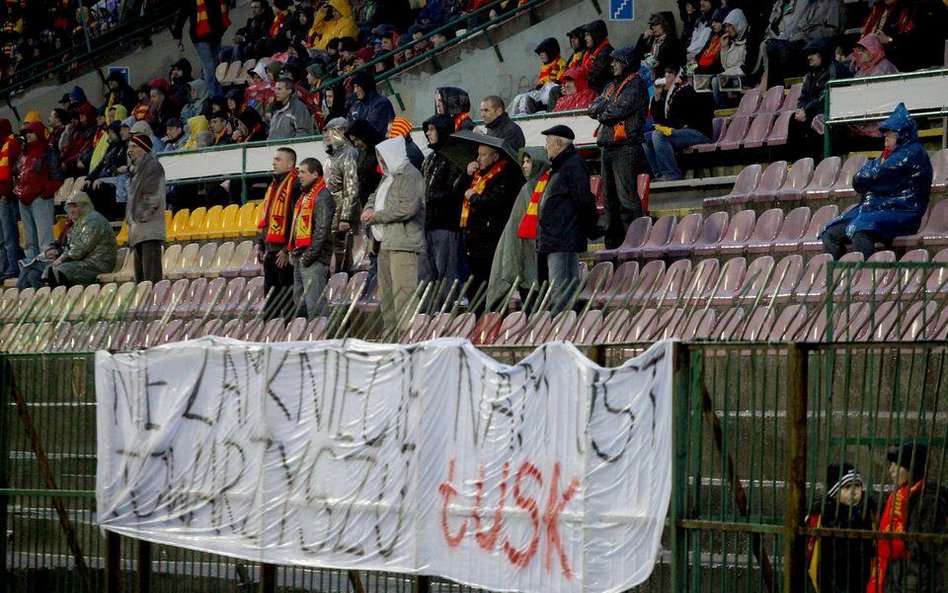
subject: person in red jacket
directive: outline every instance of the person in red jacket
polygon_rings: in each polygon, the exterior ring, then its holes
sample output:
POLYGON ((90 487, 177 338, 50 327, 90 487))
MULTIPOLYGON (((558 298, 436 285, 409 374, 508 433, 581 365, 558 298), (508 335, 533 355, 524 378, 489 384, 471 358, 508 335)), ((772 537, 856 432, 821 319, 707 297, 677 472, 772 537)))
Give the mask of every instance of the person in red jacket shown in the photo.
POLYGON ((89 102, 79 107, 78 112, 78 123, 72 131, 68 143, 62 148, 60 160, 60 170, 67 176, 84 176, 88 171, 88 164, 93 148, 93 141, 97 132, 96 119, 96 110, 89 102))
POLYGON ((5 118, 0 118, 0 240, 2 240, 2 251, 0 251, 0 278, 5 279, 17 277, 18 273, 17 261, 23 256, 19 243, 19 234, 17 225, 18 203, 13 193, 13 175, 20 152, 20 142, 13 136, 11 122, 5 118))
POLYGON ((19 201, 19 209, 24 231, 26 247, 26 258, 31 259, 40 254, 40 247, 53 243, 54 206, 52 197, 62 183, 58 170, 55 154, 48 148, 45 128, 41 122, 30 122, 23 126, 22 131, 26 139, 24 148, 18 160, 17 171, 14 186, 14 193, 19 201))

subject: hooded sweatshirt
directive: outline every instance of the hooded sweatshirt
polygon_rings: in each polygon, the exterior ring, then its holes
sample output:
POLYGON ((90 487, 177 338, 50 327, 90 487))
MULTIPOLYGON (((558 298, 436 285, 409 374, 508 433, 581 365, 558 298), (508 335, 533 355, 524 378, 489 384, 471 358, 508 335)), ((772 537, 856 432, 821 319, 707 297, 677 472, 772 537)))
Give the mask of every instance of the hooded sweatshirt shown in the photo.
POLYGON ((209 110, 209 106, 206 100, 210 99, 210 94, 207 83, 200 79, 194 80, 188 83, 189 91, 189 100, 184 106, 181 111, 180 118, 186 121, 196 115, 208 115, 204 112, 209 110), (193 90, 197 97, 192 101, 190 99, 190 91, 193 90))
POLYGON ((381 134, 385 135, 388 125, 395 119, 395 113, 390 100, 377 91, 373 74, 363 70, 356 73, 352 79, 352 86, 358 85, 364 92, 363 99, 356 99, 350 107, 347 117, 350 123, 358 119, 364 119, 370 124, 381 134))
POLYGON ((563 86, 563 94, 557 102, 553 111, 557 112, 575 110, 586 109, 589 105, 596 97, 595 91, 588 87, 587 72, 581 66, 572 66, 566 70, 562 78, 564 82, 563 86), (576 92, 572 94, 566 94, 566 80, 571 80, 576 92))
POLYGON ((884 75, 898 72, 897 68, 887 59, 884 47, 876 33, 870 33, 861 38, 857 45, 862 46, 872 59, 866 64, 860 64, 853 60, 854 74, 855 77, 867 77, 884 75))
POLYGON ((422 252, 423 246, 423 237, 425 214, 424 202, 422 198, 424 191, 424 180, 420 172, 412 166, 408 159, 404 141, 400 138, 391 138, 379 143, 376 147, 376 155, 384 176, 377 189, 368 200, 366 208, 374 208, 376 221, 371 227, 374 238, 381 243, 381 249, 396 251, 422 252))
POLYGON ((431 125, 437 130, 438 142, 434 144, 429 143, 429 148, 433 151, 425 158, 422 169, 425 180, 426 230, 448 230, 457 232, 461 213, 461 206, 463 198, 463 191, 459 191, 455 186, 462 173, 458 167, 440 153, 448 138, 454 131, 452 119, 447 115, 436 114, 424 122, 423 129, 427 131, 431 125))
POLYGON ((473 130, 475 126, 473 121, 470 116, 471 103, 468 93, 462 89, 455 87, 440 87, 436 89, 437 96, 440 96, 445 108, 445 114, 451 117, 454 125, 454 132, 464 129, 469 130, 473 130))
POLYGON ((805 111, 808 121, 824 110, 824 94, 830 80, 849 78, 853 75, 846 66, 835 59, 834 45, 830 39, 818 39, 808 43, 804 49, 804 54, 808 55, 817 51, 821 57, 821 64, 817 67, 812 69, 805 75, 797 107, 805 111))
POLYGON ((584 28, 591 36, 593 43, 592 47, 587 48, 587 52, 583 59, 582 64, 588 75, 588 84, 597 94, 601 93, 605 87, 613 78, 610 65, 610 59, 613 49, 607 37, 607 27, 604 21, 596 20, 587 24, 584 28))
POLYGON ((742 75, 746 72, 744 67, 747 60, 747 41, 746 36, 748 25, 747 19, 742 10, 736 9, 729 12, 724 19, 724 24, 731 24, 736 30, 736 38, 727 40, 722 43, 719 60, 725 75, 742 75))
POLYGON ((561 75, 565 67, 565 61, 560 55, 560 48, 556 38, 545 38, 534 50, 539 57, 541 53, 546 54, 546 60, 542 65, 539 71, 537 83, 537 87, 541 87, 545 84, 558 82, 561 75))
POLYGON ((188 119, 186 123, 188 137, 182 149, 185 150, 190 150, 198 148, 198 138, 200 133, 208 131, 209 127, 209 123, 205 116, 201 115, 196 115, 188 119))
POLYGON ((41 124, 29 124, 24 127, 24 132, 31 131, 37 134, 38 139, 27 143, 18 159, 17 174, 14 184, 13 192, 23 205, 29 205, 38 198, 50 199, 62 183, 59 173, 56 169, 56 160, 52 151, 47 144, 45 129, 41 124))

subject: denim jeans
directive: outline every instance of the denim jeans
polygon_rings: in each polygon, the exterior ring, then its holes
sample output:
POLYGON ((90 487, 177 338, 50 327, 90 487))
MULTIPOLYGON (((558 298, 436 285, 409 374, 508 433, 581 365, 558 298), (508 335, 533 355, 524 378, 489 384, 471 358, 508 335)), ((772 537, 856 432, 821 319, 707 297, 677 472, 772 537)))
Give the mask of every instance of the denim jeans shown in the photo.
POLYGON ((222 97, 224 93, 216 77, 217 59, 220 49, 220 43, 213 44, 205 42, 194 42, 194 46, 200 62, 202 70, 202 78, 206 83, 211 97, 222 97))
POLYGON ((19 271, 17 263, 24 255, 19 243, 19 230, 17 225, 19 213, 19 203, 15 197, 9 197, 6 203, 0 203, 0 228, 3 244, 0 253, 0 277, 5 278, 17 277, 19 271))
POLYGON ((693 129, 676 129, 668 136, 656 130, 646 134, 643 146, 646 158, 652 170, 654 177, 672 180, 681 179, 683 176, 678 166, 676 152, 697 144, 711 142, 705 134, 693 129))
POLYGON ((550 301, 552 307, 551 312, 555 314, 563 310, 571 294, 577 290, 578 267, 579 263, 578 252, 554 252, 538 254, 538 275, 541 283, 546 279, 552 286, 553 291, 550 301))
POLYGON ((54 206, 53 199, 37 198, 29 206, 19 203, 19 211, 23 225, 26 248, 26 258, 31 259, 40 253, 40 249, 53 242, 54 206))
POLYGON ((458 276, 458 254, 459 232, 445 229, 434 229, 425 232, 425 250, 419 259, 419 282, 441 282, 437 299, 436 306, 440 307, 458 276))
POLYGON ((308 267, 303 266, 302 262, 295 262, 294 267, 294 277, 293 294, 296 307, 296 317, 306 317, 310 320, 317 316, 327 317, 329 312, 327 301, 323 294, 328 283, 329 267, 325 264, 316 261, 308 267))

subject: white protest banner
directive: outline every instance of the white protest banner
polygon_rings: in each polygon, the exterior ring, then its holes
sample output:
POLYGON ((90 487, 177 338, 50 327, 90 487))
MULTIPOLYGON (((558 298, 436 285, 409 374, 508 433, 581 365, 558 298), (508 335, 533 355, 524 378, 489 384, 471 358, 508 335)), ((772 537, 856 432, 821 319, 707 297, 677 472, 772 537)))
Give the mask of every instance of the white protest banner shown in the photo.
POLYGON ((498 363, 465 341, 449 339, 408 346, 345 342, 257 344, 207 338, 128 354, 97 353, 98 447, 97 498, 99 522, 105 529, 134 538, 267 563, 433 575, 496 591, 535 593, 609 593, 623 591, 647 579, 655 564, 671 491, 672 393, 672 343, 662 342, 617 369, 600 368, 567 343, 543 345, 514 367, 498 363))

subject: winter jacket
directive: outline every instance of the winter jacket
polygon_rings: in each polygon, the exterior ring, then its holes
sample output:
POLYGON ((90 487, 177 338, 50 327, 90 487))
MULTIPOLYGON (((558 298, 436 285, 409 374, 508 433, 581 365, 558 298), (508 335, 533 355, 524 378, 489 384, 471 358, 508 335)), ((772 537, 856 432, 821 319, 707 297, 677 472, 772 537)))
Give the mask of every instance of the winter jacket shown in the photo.
POLYGON ((945 30, 948 25, 948 8, 940 0, 920 0, 916 1, 902 0, 893 6, 889 6, 880 1, 876 3, 863 25, 862 34, 874 33, 883 33, 893 40, 886 46, 886 56, 902 72, 941 65, 944 50, 945 30))
POLYGON ((587 113, 602 124, 597 137, 597 145, 603 147, 613 147, 631 144, 641 144, 644 138, 643 133, 649 99, 646 86, 637 69, 631 73, 627 71, 619 78, 609 83, 605 90, 587 109, 587 113), (624 139, 621 132, 617 136, 615 128, 624 129, 624 139))
POLYGON ((352 12, 351 6, 347 0, 328 0, 327 5, 333 9, 334 16, 331 20, 326 18, 327 10, 319 10, 316 14, 308 36, 310 46, 316 49, 325 50, 330 40, 343 37, 359 38, 359 29, 352 12))
MULTIPOLYGON (((523 183, 523 177, 519 170, 518 165, 509 161, 498 175, 488 182, 483 193, 474 195, 469 199, 470 209, 466 227, 462 229, 465 249, 469 255, 484 257, 488 254, 492 257, 511 212, 517 194, 523 183)), ((470 186, 473 177, 463 174, 456 186, 463 194, 470 186)))
POLYGON ((428 144, 432 151, 424 160, 422 171, 425 181, 425 192, 426 230, 435 230, 439 229, 457 231, 459 223, 464 191, 459 191, 456 185, 463 172, 439 152, 445 141, 453 132, 453 123, 450 117, 445 115, 436 115, 424 122, 423 129, 427 130, 430 125, 434 125, 437 130, 439 142, 433 145, 428 144))
POLYGON ((306 106, 294 92, 289 98, 286 104, 274 111, 271 119, 268 140, 304 137, 314 135, 314 120, 306 106))
POLYGON ((869 77, 895 73, 899 71, 886 57, 885 48, 879 39, 878 35, 874 33, 870 33, 862 38, 858 43, 872 57, 869 63, 862 65, 853 61, 852 66, 854 73, 854 77, 869 77))
POLYGON ((366 71, 362 71, 353 76, 352 84, 360 86, 365 93, 364 98, 355 100, 349 109, 347 117, 350 124, 359 118, 367 121, 381 134, 386 134, 388 125, 395 119, 395 112, 390 100, 377 91, 373 75, 366 71))
POLYGON ((573 145, 569 145, 551 161, 552 174, 539 204, 537 250, 540 253, 573 252, 579 253, 587 250, 587 237, 595 235, 598 216, 594 197, 590 191, 589 175, 584 163, 573 145))
POLYGON ((198 17, 196 0, 183 0, 171 27, 173 39, 181 40, 184 23, 190 20, 189 34, 192 42, 202 42, 214 44, 219 44, 230 23, 227 11, 227 0, 205 0, 204 4, 210 29, 208 33, 199 36, 197 30, 198 17))
POLYGON ((686 78, 684 84, 680 84, 680 79, 676 78, 672 88, 665 90, 661 98, 653 98, 651 102, 650 113, 655 124, 669 127, 675 129, 694 129, 710 137, 713 114, 713 105, 706 95, 698 94, 686 78))
POLYGON ((104 111, 115 105, 122 105, 128 110, 132 109, 138 101, 137 94, 133 88, 127 84, 122 76, 118 74, 119 85, 116 89, 110 90, 106 95, 103 105, 104 111))
POLYGON ((688 44, 685 49, 686 61, 695 61, 697 57, 704 49, 707 45, 713 32, 711 25, 713 11, 706 13, 695 13, 699 15, 694 27, 689 36, 687 37, 683 31, 682 40, 683 42, 687 41, 688 44))
POLYGON ((356 120, 347 131, 347 136, 351 141, 353 137, 361 138, 367 145, 367 150, 360 150, 357 159, 357 170, 359 182, 358 186, 358 197, 359 209, 363 208, 369 197, 375 190, 381 179, 375 148, 384 138, 367 122, 363 120, 356 120))
POLYGON ((636 53, 641 56, 643 64, 648 64, 656 78, 663 76, 667 67, 672 66, 679 66, 683 64, 684 52, 680 40, 667 33, 659 38, 653 37, 647 38, 643 35, 639 39, 636 45, 636 53))
MULTIPOLYGON (((907 551, 906 557, 889 562, 884 581, 884 593, 948 593, 948 543, 934 543, 905 540, 907 551)), ((940 486, 933 481, 925 480, 923 487, 908 497, 908 511, 905 531, 911 533, 948 534, 948 488, 940 486)))
MULTIPOLYGON (((318 262, 328 266, 331 262, 333 252, 332 225, 335 214, 336 205, 332 195, 327 186, 317 196, 312 215, 311 234, 311 242, 308 247, 296 249, 291 253, 299 259, 303 267, 310 267, 314 263, 318 262)), ((302 188, 301 195, 306 193, 308 188, 302 188)))
POLYGON ((847 235, 851 236, 857 232, 870 233, 884 242, 889 242, 897 236, 910 235, 918 231, 922 217, 928 206, 933 173, 932 164, 925 149, 918 140, 917 127, 904 105, 900 104, 889 118, 879 126, 882 131, 898 131, 899 137, 895 149, 884 160, 881 156, 866 163, 853 179, 853 187, 862 197, 860 204, 829 223, 826 228, 845 223, 847 235))
POLYGON ((525 138, 522 130, 519 125, 510 118, 509 113, 502 113, 490 123, 485 125, 487 131, 487 135, 502 139, 507 146, 515 151, 525 147, 525 138))
POLYGON ((29 205, 38 198, 51 199, 62 183, 57 167, 58 163, 54 151, 48 147, 45 138, 41 138, 36 141, 27 144, 19 157, 17 165, 17 173, 14 185, 13 192, 22 204, 29 205))
POLYGON ((423 252, 424 244, 425 206, 424 199, 424 180, 421 174, 408 160, 404 141, 399 138, 391 138, 376 145, 377 158, 385 176, 392 178, 383 196, 379 194, 383 184, 369 197, 366 207, 375 209, 375 221, 372 226, 374 232, 381 226, 381 249, 395 251, 423 252))
POLYGON ((819 51, 822 58, 822 64, 816 69, 812 69, 805 75, 797 108, 805 110, 808 120, 823 112, 825 104, 824 95, 830 80, 851 78, 852 74, 847 66, 834 59, 834 47, 831 41, 827 39, 819 39, 806 44, 804 52, 819 51))
POLYGON ((724 23, 733 25, 738 35, 733 39, 728 39, 726 43, 722 42, 719 57, 720 64, 724 74, 739 76, 747 73, 748 68, 746 66, 748 56, 747 35, 748 22, 743 12, 739 9, 734 9, 725 18, 724 23))
POLYGON ((164 169, 152 153, 144 153, 133 165, 132 175, 129 184, 125 219, 128 226, 128 244, 133 246, 145 241, 164 241, 166 236, 165 222, 166 188, 164 169))
POLYGON ((572 80, 576 93, 569 95, 565 94, 565 87, 564 93, 557 101, 553 110, 555 112, 578 110, 586 110, 596 97, 596 92, 589 88, 587 74, 583 68, 579 66, 574 66, 566 69, 562 78, 564 80, 572 80))
POLYGON ((236 35, 243 36, 243 46, 250 46, 267 37, 274 18, 272 9, 267 3, 261 15, 248 18, 245 25, 236 31, 236 35))
MULTIPOLYGON (((810 559, 818 549, 817 572, 817 580, 820 592, 847 593, 865 593, 869 574, 869 566, 875 547, 872 539, 864 539, 826 536, 811 539, 812 547, 808 547, 810 559)), ((836 498, 818 501, 811 507, 806 522, 812 527, 836 529, 874 530, 874 516, 877 510, 875 501, 870 498, 863 500, 860 505, 851 507, 843 504, 838 504, 836 498)), ((812 581, 808 578, 808 591, 815 591, 812 586, 812 581)))
POLYGON ((173 79, 169 72, 169 80, 171 84, 170 92, 166 98, 172 99, 179 108, 190 101, 190 88, 189 84, 194 80, 192 72, 192 66, 189 60, 185 58, 181 58, 171 65, 172 70, 176 68, 182 70, 182 77, 173 79))
POLYGON ((56 269, 57 273, 66 276, 73 284, 88 284, 95 283, 99 274, 111 272, 114 268, 117 256, 117 246, 115 234, 106 218, 94 210, 91 202, 86 196, 81 196, 79 204, 80 216, 68 231, 64 248, 61 256, 62 262, 56 269))
POLYGON ((842 34, 846 19, 846 14, 844 0, 817 0, 813 1, 804 1, 804 7, 799 26, 802 34, 807 40, 824 39, 832 39, 842 34))
POLYGON ((605 22, 601 20, 597 20, 590 23, 585 27, 592 37, 593 43, 583 61, 583 66, 588 74, 588 84, 596 93, 601 93, 613 77, 611 70, 610 57, 614 49, 607 37, 607 30, 605 22))
POLYGON ((445 107, 445 114, 451 117, 455 124, 454 131, 459 131, 463 129, 469 130, 473 130, 475 126, 469 115, 471 107, 470 99, 468 93, 462 89, 454 87, 440 87, 436 89, 436 93, 440 96, 445 107), (467 115, 467 117, 462 117, 462 115, 467 115))
POLYGON ((117 168, 121 166, 127 165, 127 142, 118 139, 114 141, 110 141, 104 155, 98 165, 89 174, 86 178, 87 181, 93 181, 102 177, 110 177, 118 174, 117 168))
POLYGON ((6 146, 7 154, 0 154, 0 197, 6 197, 10 196, 13 189, 14 174, 20 154, 20 143, 12 134, 12 126, 9 120, 5 118, 0 118, 0 151, 6 146))
POLYGON ((357 227, 359 223, 359 214, 361 210, 361 205, 358 199, 360 183, 358 173, 358 151, 344 139, 340 139, 337 145, 333 146, 325 176, 328 189, 332 195, 336 206, 332 226, 334 230, 338 229, 340 222, 344 222, 353 227, 357 227))

